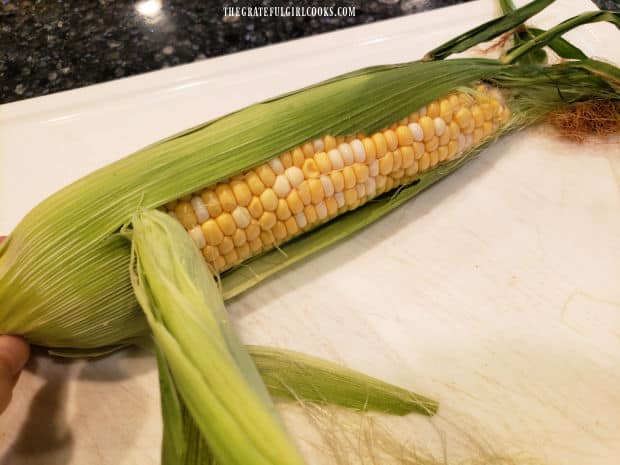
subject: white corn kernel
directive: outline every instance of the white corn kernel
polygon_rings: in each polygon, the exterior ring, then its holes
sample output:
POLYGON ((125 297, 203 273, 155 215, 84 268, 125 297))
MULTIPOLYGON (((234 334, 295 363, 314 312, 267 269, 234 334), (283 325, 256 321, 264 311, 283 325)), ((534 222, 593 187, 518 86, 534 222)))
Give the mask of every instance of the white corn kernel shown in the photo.
POLYGON ((326 175, 322 175, 320 178, 321 183, 323 188, 325 197, 331 197, 334 193, 334 186, 332 181, 330 177, 326 175))
POLYGON ((363 163, 366 159, 366 155, 364 147, 361 141, 357 139, 354 140, 350 142, 350 144, 354 154, 354 158, 355 162, 359 163, 363 163))
POLYGON ((376 183, 374 178, 373 177, 369 177, 366 182, 366 193, 369 198, 375 197, 376 193, 376 183))
POLYGON ((278 175, 284 173, 284 167, 280 159, 278 158, 274 158, 268 162, 269 165, 274 172, 274 173, 278 175))
POLYGON ((189 233, 197 247, 202 250, 206 245, 206 241, 204 235, 200 226, 194 226, 189 232, 189 233))
POLYGON ((379 165, 378 160, 373 161, 369 166, 369 176, 372 177, 376 177, 379 173, 379 165))
POLYGON ((307 220, 305 214, 302 212, 295 215, 295 220, 299 228, 304 228, 307 224, 307 220))
POLYGON ((356 188, 358 195, 359 198, 365 197, 366 193, 365 183, 358 183, 360 184, 356 184, 355 188, 356 188))
POLYGON ((466 145, 466 138, 461 132, 458 137, 459 151, 463 151, 465 149, 466 145))
POLYGON ((273 186, 273 190, 279 198, 283 198, 287 196, 291 190, 291 186, 289 181, 285 175, 280 174, 276 178, 273 186))
POLYGON ((344 161, 342 156, 340 152, 336 149, 331 149, 327 154, 330 160, 332 167, 333 170, 340 170, 344 168, 344 161))
POLYGON ((237 226, 242 229, 247 227, 250 223, 252 218, 251 215, 246 207, 237 206, 232 212, 232 216, 237 226))
POLYGON ((426 116, 427 115, 427 111, 426 107, 423 107, 419 109, 418 112, 417 112, 420 117, 426 116))
POLYGON ((324 151, 324 143, 322 139, 318 138, 319 139, 315 139, 312 143, 316 153, 324 151))
POLYGON ((293 166, 286 169, 285 174, 288 180, 293 187, 298 187, 304 180, 304 173, 299 167, 293 166))
POLYGON ((345 143, 343 143, 338 146, 338 150, 342 156, 345 165, 348 166, 353 164, 354 160, 354 156, 353 151, 349 144, 345 143))
POLYGON ((202 224, 210 218, 208 211, 201 197, 197 196, 194 196, 191 201, 191 204, 194 210, 198 222, 202 224))
POLYGON ((335 193, 334 197, 337 203, 338 207, 338 208, 342 208, 345 204, 344 192, 338 192, 336 193, 335 193))
POLYGON ((421 127, 418 123, 410 123, 408 126, 410 130, 412 133, 414 141, 420 142, 423 141, 424 137, 423 131, 421 127))
POLYGON ((315 207, 317 215, 318 218, 322 220, 328 216, 328 213, 326 205, 324 202, 319 202, 315 207))
POLYGON ((440 117, 436 117, 433 121, 434 121, 435 131, 435 135, 439 137, 443 135, 445 133, 446 129, 446 124, 444 120, 440 117))

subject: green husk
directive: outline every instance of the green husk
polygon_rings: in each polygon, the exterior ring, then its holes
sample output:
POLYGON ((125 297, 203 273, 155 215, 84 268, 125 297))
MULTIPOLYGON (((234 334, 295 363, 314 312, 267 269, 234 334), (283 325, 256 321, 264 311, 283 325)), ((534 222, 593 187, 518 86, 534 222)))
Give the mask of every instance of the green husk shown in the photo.
POLYGON ((231 328, 219 289, 203 258, 181 225, 164 213, 146 210, 133 217, 132 241, 135 264, 131 269, 133 286, 146 317, 158 350, 164 412, 167 423, 167 439, 175 446, 165 449, 165 458, 172 457, 168 463, 173 464, 186 452, 182 423, 183 412, 177 399, 181 399, 217 461, 230 465, 265 464, 304 464, 303 460, 285 434, 266 389, 251 359, 231 328))
POLYGON ((436 401, 412 393, 376 379, 319 359, 295 352, 256 346, 251 346, 249 350, 271 395, 279 398, 317 403, 334 404, 361 411, 376 411, 396 415, 404 415, 414 412, 433 416, 439 407, 436 401))

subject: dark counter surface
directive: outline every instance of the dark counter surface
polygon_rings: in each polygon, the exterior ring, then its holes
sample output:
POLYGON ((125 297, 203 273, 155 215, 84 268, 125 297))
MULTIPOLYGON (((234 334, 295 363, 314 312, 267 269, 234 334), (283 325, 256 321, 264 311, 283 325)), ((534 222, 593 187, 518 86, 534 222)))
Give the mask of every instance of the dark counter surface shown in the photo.
MULTIPOLYGON (((172 0, 0 0, 0 104, 102 82, 293 39, 465 2, 469 0, 390 0, 324 2, 311 1, 293 2, 307 8, 334 4, 334 8, 355 6, 355 16, 309 17, 263 17, 225 16, 223 6, 240 6, 238 1, 172 0)), ((619 10, 618 0, 592 0, 602 8, 619 10)), ((288 5, 287 1, 262 1, 261 5, 288 5)))

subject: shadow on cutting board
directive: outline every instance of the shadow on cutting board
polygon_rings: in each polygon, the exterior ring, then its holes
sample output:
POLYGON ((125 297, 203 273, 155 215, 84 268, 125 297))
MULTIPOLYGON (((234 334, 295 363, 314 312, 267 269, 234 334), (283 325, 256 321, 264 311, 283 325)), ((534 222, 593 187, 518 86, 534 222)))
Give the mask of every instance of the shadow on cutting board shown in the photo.
MULTIPOLYGON (((86 424, 82 419, 91 415, 101 418, 107 415, 111 417, 122 415, 113 401, 90 387, 83 389, 83 384, 104 383, 100 388, 104 394, 107 382, 119 382, 155 369, 155 361, 150 353, 142 349, 129 349, 95 360, 75 360, 49 357, 43 349, 35 348, 26 370, 43 379, 44 383, 32 398, 28 412, 17 436, 0 460, 0 465, 65 465, 72 462, 76 445, 75 431, 86 424)), ((133 440, 128 428, 123 428, 123 447, 106 448, 104 455, 114 463, 121 461, 122 455, 130 447, 133 440)), ((131 422, 134 429, 141 424, 141 415, 135 411, 131 414, 131 422)), ((141 392, 135 392, 135 396, 140 396, 141 392)), ((112 433, 118 434, 121 430, 117 430, 112 433)), ((97 443, 96 437, 92 442, 97 443)))

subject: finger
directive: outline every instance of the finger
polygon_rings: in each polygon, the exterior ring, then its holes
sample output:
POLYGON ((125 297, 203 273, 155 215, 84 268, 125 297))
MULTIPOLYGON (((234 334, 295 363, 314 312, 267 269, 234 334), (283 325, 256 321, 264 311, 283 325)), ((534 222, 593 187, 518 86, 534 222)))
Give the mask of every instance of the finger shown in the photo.
POLYGON ((17 379, 19 373, 25 364, 30 354, 30 348, 26 341, 19 337, 7 335, 0 335, 0 412, 4 411, 9 403, 12 396, 12 390, 17 379))

